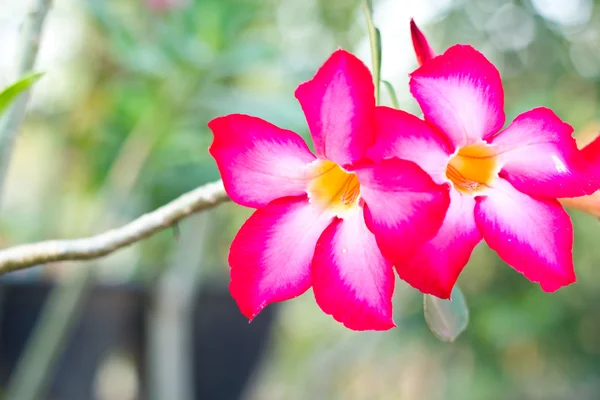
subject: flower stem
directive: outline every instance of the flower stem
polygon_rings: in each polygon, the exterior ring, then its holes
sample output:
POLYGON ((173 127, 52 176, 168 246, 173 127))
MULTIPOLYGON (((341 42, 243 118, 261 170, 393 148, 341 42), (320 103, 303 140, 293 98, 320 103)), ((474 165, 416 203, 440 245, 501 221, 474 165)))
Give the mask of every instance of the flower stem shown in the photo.
POLYGON ((374 26, 373 19, 373 12, 372 1, 368 0, 363 0, 363 10, 365 15, 370 42, 372 62, 373 77, 375 92, 376 104, 379 105, 380 95, 380 84, 381 62, 381 35, 379 30, 374 26))

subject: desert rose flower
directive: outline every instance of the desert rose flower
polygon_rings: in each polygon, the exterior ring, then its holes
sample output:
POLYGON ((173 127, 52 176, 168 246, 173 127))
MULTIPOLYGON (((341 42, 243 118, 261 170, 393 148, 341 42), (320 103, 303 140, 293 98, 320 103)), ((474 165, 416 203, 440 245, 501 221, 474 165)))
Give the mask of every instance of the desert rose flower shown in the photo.
MULTIPOLYGON (((600 218, 600 190, 593 193, 594 194, 578 197, 559 198, 559 201, 562 205, 579 210, 600 218)), ((410 28, 413 45, 417 61, 419 66, 436 56, 435 52, 429 44, 427 38, 418 27, 412 18, 410 24, 410 28)), ((600 135, 594 141, 590 143, 581 150, 581 154, 586 160, 590 174, 600 177, 600 135)))
POLYGON ((425 244, 411 257, 394 260, 400 277, 423 292, 447 298, 475 246, 483 238, 505 262, 534 282, 539 282, 544 291, 553 291, 575 281, 572 257, 573 232, 570 219, 556 198, 582 196, 598 190, 598 182, 587 173, 585 163, 572 137, 573 129, 548 108, 537 108, 519 115, 507 129, 501 130, 505 121, 503 87, 498 71, 483 55, 469 46, 455 45, 440 56, 426 60, 421 67, 411 74, 410 90, 422 109, 425 121, 398 110, 383 108, 376 109, 377 144, 371 151, 375 154, 412 160, 430 174, 437 183, 451 182, 451 203, 442 226, 434 238, 425 244))
POLYGON ((440 226, 449 203, 449 184, 437 184, 413 162, 391 158, 376 164, 364 159, 366 152, 375 140, 376 110, 372 78, 366 66, 350 53, 340 50, 332 55, 311 80, 299 86, 295 94, 305 114, 314 145, 316 156, 311 153, 301 137, 258 118, 238 114, 217 118, 208 124, 215 136, 210 151, 216 161, 227 192, 236 203, 257 209, 241 228, 231 245, 229 260, 231 277, 230 290, 243 314, 251 320, 268 304, 293 298, 313 287, 315 299, 322 310, 349 328, 359 330, 393 328, 391 299, 394 287, 392 259, 409 254, 434 235, 440 226), (374 234, 385 238, 380 249, 374 234))

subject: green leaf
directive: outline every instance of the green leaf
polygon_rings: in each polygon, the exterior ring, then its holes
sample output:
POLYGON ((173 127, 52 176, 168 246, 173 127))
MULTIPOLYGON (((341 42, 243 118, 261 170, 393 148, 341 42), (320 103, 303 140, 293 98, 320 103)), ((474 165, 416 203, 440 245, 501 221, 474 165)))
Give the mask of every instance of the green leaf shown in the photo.
POLYGON ((429 327, 436 337, 445 342, 452 342, 466 329, 469 318, 469 314, 465 299, 457 285, 451 293, 451 300, 443 300, 431 295, 424 295, 424 313, 425 319, 429 327))
POLYGON ((32 73, 27 75, 26 75, 16 82, 9 86, 4 89, 0 94, 0 114, 2 114, 11 103, 17 98, 19 94, 31 87, 44 73, 32 73))
POLYGON ((386 88, 387 91, 391 101, 393 108, 398 109, 400 108, 397 96, 395 90, 389 81, 384 80, 380 81, 383 83, 386 88))
POLYGON ((380 84, 381 62, 382 57, 381 46, 381 35, 379 30, 374 26, 373 19, 373 10, 371 1, 367 0, 363 0, 363 10, 365 15, 370 42, 371 54, 372 59, 373 77, 374 82, 376 103, 379 104, 380 92, 380 84))

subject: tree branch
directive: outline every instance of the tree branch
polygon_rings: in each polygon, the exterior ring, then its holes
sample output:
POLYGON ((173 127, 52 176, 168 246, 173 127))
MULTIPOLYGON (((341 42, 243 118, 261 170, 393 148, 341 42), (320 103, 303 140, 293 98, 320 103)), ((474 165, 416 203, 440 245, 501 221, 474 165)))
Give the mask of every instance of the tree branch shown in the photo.
POLYGON ((190 215, 213 207, 230 199, 225 192, 222 181, 217 182, 209 183, 185 194, 156 210, 144 215, 124 226, 91 237, 71 240, 54 240, 22 245, 0 251, 0 274, 22 269, 45 263, 60 261, 88 260, 102 257, 150 236, 175 224, 190 215))

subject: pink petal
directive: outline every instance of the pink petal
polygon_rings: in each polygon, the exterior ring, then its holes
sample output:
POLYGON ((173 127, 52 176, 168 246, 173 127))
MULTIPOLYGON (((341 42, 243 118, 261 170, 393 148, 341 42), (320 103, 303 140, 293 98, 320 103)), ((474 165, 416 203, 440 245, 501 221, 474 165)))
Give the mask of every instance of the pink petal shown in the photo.
POLYGON ((235 114, 214 119, 208 124, 215 136, 209 151, 216 161, 228 195, 237 203, 248 207, 259 208, 280 197, 301 195, 305 193, 307 182, 304 178, 304 167, 315 159, 300 136, 293 132, 279 128, 261 119, 245 115, 235 114))
POLYGON ((518 116, 508 128, 489 140, 499 154, 498 159, 502 165, 501 176, 508 180, 518 190, 536 197, 546 197, 550 198, 565 197, 574 197, 594 193, 598 188, 598 182, 588 173, 584 158, 577 148, 576 143, 572 136, 573 128, 559 119, 552 110, 545 108, 537 108, 518 116))
POLYGON ((504 261, 533 282, 539 282, 544 291, 551 292, 576 281, 573 265, 572 255, 573 233, 571 221, 568 215, 556 200, 542 199, 535 199, 519 191, 508 182, 500 178, 496 180, 494 187, 489 189, 487 197, 478 197, 475 209, 475 220, 488 245, 497 252, 504 261))
MULTIPOLYGON (((563 206, 574 208, 590 214, 596 218, 600 218, 600 191, 597 191, 590 195, 573 198, 564 198, 558 199, 563 206)), ((581 150, 581 154, 585 161, 588 172, 598 180, 600 177, 600 136, 597 136, 595 139, 581 150)))
POLYGON ((451 293, 458 277, 468 261, 475 246, 480 242, 482 237, 475 223, 474 216, 475 201, 473 197, 461 194, 452 189, 450 206, 442 225, 435 237, 419 248, 412 257, 396 262, 396 269, 401 279, 422 292, 446 299, 450 298, 451 293))
POLYGON ((435 57, 435 53, 429 44, 425 36, 421 31, 416 24, 412 18, 410 24, 411 35, 412 41, 416 56, 419 66, 423 64, 431 59, 435 57))
POLYGON ((368 157, 375 161, 385 158, 396 157, 414 162, 422 168, 438 183, 447 182, 446 173, 447 164, 454 149, 444 136, 435 128, 417 117, 403 111, 386 107, 376 107, 375 113, 376 135, 377 141, 368 151, 368 157))
POLYGON ((425 120, 439 127, 449 138, 454 145, 460 147, 477 142, 482 138, 496 132, 503 126, 505 119, 503 108, 504 96, 499 72, 481 53, 469 46, 455 44, 442 55, 430 60, 411 74, 410 88, 411 92, 423 110, 425 120))
POLYGON ((587 163, 588 171, 592 174, 596 176, 600 176, 600 134, 590 143, 584 147, 581 151, 581 153, 587 163))
POLYGON ((229 288, 241 311, 247 318, 252 319, 268 304, 293 298, 305 292, 311 285, 310 267, 318 238, 331 222, 333 217, 307 202, 307 197, 297 197, 279 199, 256 211, 240 229, 231 246, 229 257, 231 280, 229 288))
POLYGON ((383 257, 372 234, 365 225, 362 212, 359 208, 356 212, 342 219, 338 219, 329 226, 318 241, 312 269, 314 295, 318 304, 325 313, 329 314, 350 329, 359 330, 385 330, 395 327, 392 317, 392 298, 394 287, 394 278, 391 263, 383 257))
POLYGON ((446 184, 438 185, 420 168, 413 162, 394 158, 385 160, 377 164, 369 164, 356 169, 355 172, 361 185, 360 194, 365 203, 365 220, 369 228, 375 235, 384 255, 393 260, 410 255, 420 246, 435 235, 441 225, 449 205, 449 192, 450 186, 446 184))
POLYGON ((370 71, 360 60, 353 55, 343 50, 337 50, 318 71, 313 79, 300 85, 296 91, 296 96, 300 103, 305 114, 313 140, 316 153, 321 158, 328 159, 340 165, 350 164, 362 158, 366 150, 374 141, 373 122, 373 111, 375 106, 374 87, 370 71))

